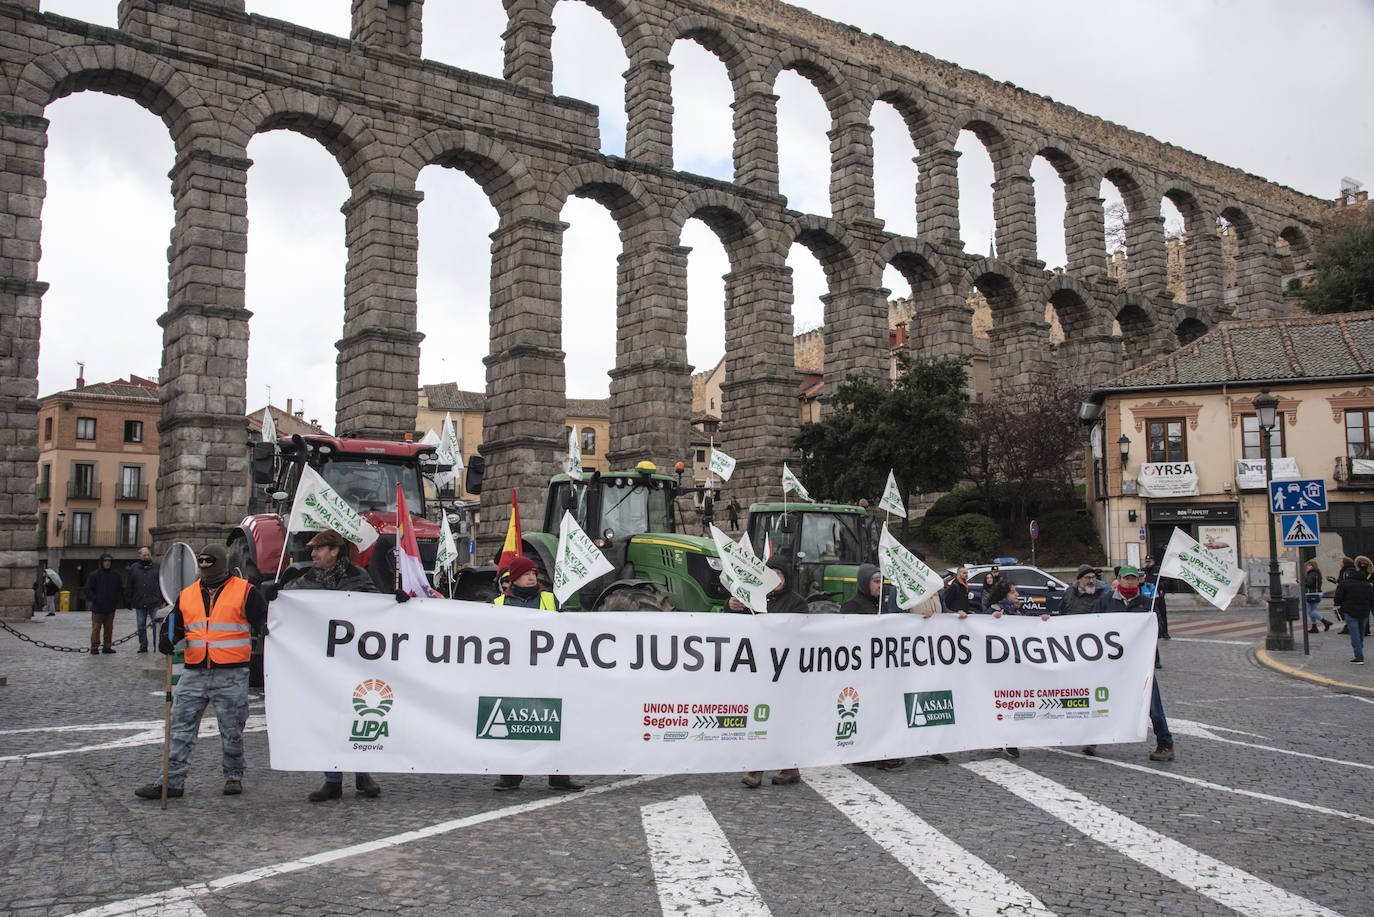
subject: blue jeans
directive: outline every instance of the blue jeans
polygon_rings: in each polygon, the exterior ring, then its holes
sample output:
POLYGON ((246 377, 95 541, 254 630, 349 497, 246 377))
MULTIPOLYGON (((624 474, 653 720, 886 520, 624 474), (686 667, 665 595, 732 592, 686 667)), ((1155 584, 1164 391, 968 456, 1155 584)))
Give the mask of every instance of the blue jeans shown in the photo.
POLYGON ((183 788, 197 739, 200 723, 206 706, 213 703, 221 740, 222 768, 225 780, 241 780, 245 770, 243 731, 248 714, 248 692, 249 670, 247 666, 235 668, 198 669, 187 666, 174 689, 167 785, 169 789, 183 788))
POLYGON ((1367 615, 1359 618, 1346 614, 1347 628, 1352 646, 1354 661, 1364 661, 1363 646, 1365 627, 1369 619, 1367 615))
POLYGON ((1173 738, 1168 726, 1163 707, 1157 677, 1153 682, 1149 716, 1156 739, 1158 748, 1173 748, 1173 738))
POLYGON ((149 639, 155 627, 156 615, 159 606, 135 607, 137 628, 140 648, 147 649, 149 645, 149 639))
POLYGON ((1318 610, 1320 602, 1306 602, 1306 608, 1307 614, 1311 628, 1321 625, 1322 617, 1318 610))

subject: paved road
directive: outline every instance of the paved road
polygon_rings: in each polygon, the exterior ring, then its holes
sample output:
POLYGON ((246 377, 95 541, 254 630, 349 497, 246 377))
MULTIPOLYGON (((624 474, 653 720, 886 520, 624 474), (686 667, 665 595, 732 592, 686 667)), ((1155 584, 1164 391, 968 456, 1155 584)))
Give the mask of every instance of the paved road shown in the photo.
MULTIPOLYGON (((1146 743, 1103 747, 1095 760, 1073 750, 1025 749, 1018 762, 993 753, 958 753, 947 766, 922 760, 890 773, 858 768, 813 769, 801 785, 746 790, 735 775, 587 779, 589 793, 555 796, 532 777, 518 793, 493 794, 490 776, 379 776, 383 796, 313 805, 304 800, 319 775, 269 771, 266 733, 251 733, 244 796, 223 797, 214 736, 197 749, 186 796, 164 811, 132 796, 133 787, 156 776, 161 750, 162 700, 155 655, 136 655, 128 643, 114 656, 54 653, 0 634, 0 788, 0 913, 20 915, 103 914, 239 915, 318 914, 963 914, 1156 915, 1370 915, 1369 852, 1374 846, 1373 699, 1296 679, 1256 665, 1253 639, 1176 638, 1162 645, 1161 685, 1177 741, 1177 761, 1151 764, 1146 743)), ((24 633, 67 646, 84 645, 86 616, 73 614, 16 625, 24 633)), ((1332 640, 1322 652, 1349 653, 1332 640)), ((121 612, 117 633, 132 620, 121 612)))

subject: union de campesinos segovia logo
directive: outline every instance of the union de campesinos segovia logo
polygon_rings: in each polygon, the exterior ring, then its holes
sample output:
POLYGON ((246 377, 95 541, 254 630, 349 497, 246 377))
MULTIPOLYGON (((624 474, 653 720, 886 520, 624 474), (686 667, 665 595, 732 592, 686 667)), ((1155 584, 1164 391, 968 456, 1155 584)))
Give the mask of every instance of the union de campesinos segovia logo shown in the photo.
POLYGON ((932 726, 953 725, 955 721, 955 712, 951 690, 908 693, 904 694, 908 728, 932 726))
POLYGON ((562 712, 562 698, 504 697, 480 696, 478 700, 476 737, 480 739, 509 740, 558 741, 561 736, 562 712))
POLYGON ((352 704, 357 718, 353 721, 350 738, 355 750, 379 750, 383 747, 378 740, 389 736, 389 725, 385 720, 394 703, 394 694, 389 685, 380 679, 367 679, 355 687, 352 698, 352 704))
POLYGON ((836 705, 838 717, 835 736, 836 741, 844 746, 852 744, 858 728, 857 717, 859 706, 859 694, 852 686, 846 686, 837 697, 836 705))

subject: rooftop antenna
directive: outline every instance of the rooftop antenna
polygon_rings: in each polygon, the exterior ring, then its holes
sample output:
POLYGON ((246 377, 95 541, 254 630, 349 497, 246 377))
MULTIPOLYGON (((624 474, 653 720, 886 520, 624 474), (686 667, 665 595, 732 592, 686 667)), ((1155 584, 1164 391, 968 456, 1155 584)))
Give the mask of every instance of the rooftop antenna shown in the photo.
POLYGON ((1345 203, 1349 204, 1354 203, 1356 194, 1363 186, 1362 182, 1354 178, 1346 176, 1342 178, 1340 184, 1341 196, 1345 203))
POLYGON ((995 249, 995 231, 989 231, 989 239, 988 258, 993 260, 996 256, 995 249))

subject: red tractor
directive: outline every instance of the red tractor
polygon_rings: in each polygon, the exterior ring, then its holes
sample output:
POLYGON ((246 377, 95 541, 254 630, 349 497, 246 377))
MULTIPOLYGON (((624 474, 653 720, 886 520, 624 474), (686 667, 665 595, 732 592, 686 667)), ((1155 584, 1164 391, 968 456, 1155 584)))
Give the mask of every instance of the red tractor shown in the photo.
POLYGON ((315 532, 292 532, 287 544, 286 527, 303 466, 310 466, 381 534, 376 543, 366 551, 350 546, 349 561, 367 570, 380 590, 390 593, 394 587, 397 483, 402 486, 425 569, 433 568, 440 532, 437 524, 425 519, 427 476, 448 469, 438 463, 436 447, 424 444, 297 434, 274 443, 254 443, 251 458, 254 498, 250 503, 250 512, 228 536, 229 563, 254 584, 276 577, 278 568, 310 564, 310 553, 306 545, 315 532), (282 564, 283 543, 288 555, 282 564))

